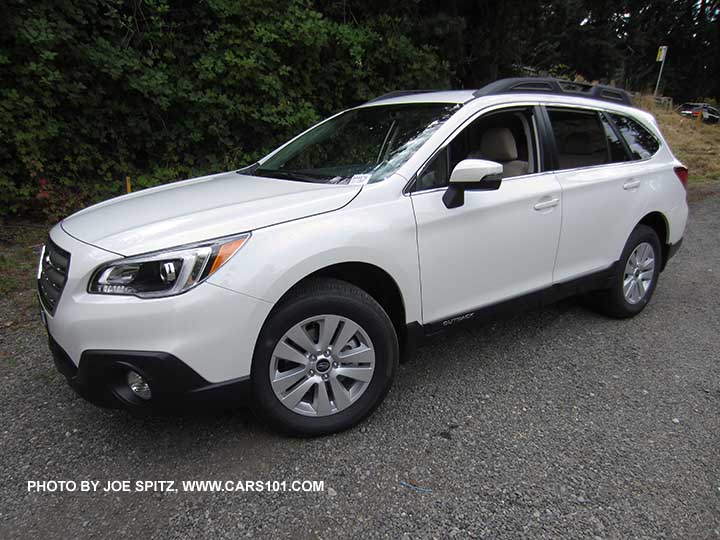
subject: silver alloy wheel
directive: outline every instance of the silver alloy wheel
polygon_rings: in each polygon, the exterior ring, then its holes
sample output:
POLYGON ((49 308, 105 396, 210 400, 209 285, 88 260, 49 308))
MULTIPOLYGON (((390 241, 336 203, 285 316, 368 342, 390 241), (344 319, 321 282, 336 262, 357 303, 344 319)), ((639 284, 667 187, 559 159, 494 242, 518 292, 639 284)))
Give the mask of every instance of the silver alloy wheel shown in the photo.
POLYGON ((355 403, 366 390, 373 376, 375 365, 375 354, 372 342, 363 328, 348 318, 336 315, 325 314, 309 318, 295 325, 286 332, 274 348, 269 368, 270 382, 275 395, 284 406, 296 413, 308 416, 326 416, 338 413, 355 403))
POLYGON ((623 291, 626 301, 631 304, 637 304, 646 296, 647 292, 651 286, 654 277, 655 259, 655 254, 653 246, 646 242, 641 242, 631 253, 626 264, 623 279, 623 291))

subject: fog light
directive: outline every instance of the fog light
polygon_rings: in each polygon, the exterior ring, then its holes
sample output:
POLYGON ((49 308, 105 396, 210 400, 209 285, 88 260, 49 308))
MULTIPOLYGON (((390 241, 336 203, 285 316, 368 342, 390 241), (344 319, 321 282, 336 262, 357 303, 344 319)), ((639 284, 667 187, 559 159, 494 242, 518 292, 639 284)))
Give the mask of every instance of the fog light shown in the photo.
POLYGON ((134 371, 130 370, 125 377, 128 385, 134 394, 144 400, 149 400, 151 397, 151 391, 149 385, 141 375, 134 371))

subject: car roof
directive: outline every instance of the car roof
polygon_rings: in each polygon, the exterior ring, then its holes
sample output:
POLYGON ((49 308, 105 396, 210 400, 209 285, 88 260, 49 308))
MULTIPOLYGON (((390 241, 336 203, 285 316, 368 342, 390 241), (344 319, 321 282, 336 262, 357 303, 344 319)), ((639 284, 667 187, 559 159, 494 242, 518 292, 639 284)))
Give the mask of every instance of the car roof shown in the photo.
POLYGON ((497 80, 476 90, 437 91, 427 90, 394 91, 369 101, 364 105, 441 102, 447 103, 464 104, 479 98, 501 95, 519 95, 527 94, 535 96, 530 102, 537 102, 550 96, 561 96, 565 98, 583 98, 633 107, 631 95, 623 89, 611 86, 545 77, 514 77, 497 80))
POLYGON ((414 103, 437 103, 462 104, 474 99, 474 94, 475 90, 427 90, 425 91, 392 92, 379 97, 364 104, 363 106, 414 103))
POLYGON ((657 124, 653 115, 641 109, 616 102, 568 94, 559 95, 550 93, 533 92, 525 93, 506 93, 483 95, 478 96, 476 90, 461 90, 457 91, 425 91, 379 98, 359 106, 361 108, 385 105, 420 103, 442 103, 463 105, 462 109, 478 110, 498 105, 527 104, 543 104, 547 106, 559 105, 590 108, 628 115, 653 125, 657 124))
POLYGON ((476 104, 483 104, 492 105, 505 103, 509 104, 522 102, 526 103, 563 104, 599 108, 621 112, 631 111, 636 114, 644 112, 634 107, 609 101, 571 95, 560 95, 536 92, 529 93, 493 94, 477 96, 477 90, 458 90, 456 91, 427 91, 377 98, 360 106, 365 107, 384 105, 419 103, 476 104))

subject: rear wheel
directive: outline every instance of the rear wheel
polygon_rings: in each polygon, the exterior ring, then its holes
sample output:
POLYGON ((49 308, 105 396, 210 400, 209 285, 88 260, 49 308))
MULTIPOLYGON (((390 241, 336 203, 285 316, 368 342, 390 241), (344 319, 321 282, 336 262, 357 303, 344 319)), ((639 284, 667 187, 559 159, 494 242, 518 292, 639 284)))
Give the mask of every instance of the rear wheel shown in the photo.
POLYGON ((611 288, 590 294, 590 304, 598 310, 612 317, 623 318, 631 317, 641 312, 649 302, 654 292, 660 272, 662 252, 659 238, 652 228, 641 224, 636 227, 631 234, 624 248, 611 288))
POLYGON ((253 406, 258 415, 283 432, 298 435, 320 435, 339 431, 349 428, 370 414, 384 398, 391 385, 397 366, 399 354, 396 334, 388 315, 374 299, 362 290, 346 282, 328 279, 311 281, 294 291, 273 311, 261 332, 255 351, 252 370, 253 406))

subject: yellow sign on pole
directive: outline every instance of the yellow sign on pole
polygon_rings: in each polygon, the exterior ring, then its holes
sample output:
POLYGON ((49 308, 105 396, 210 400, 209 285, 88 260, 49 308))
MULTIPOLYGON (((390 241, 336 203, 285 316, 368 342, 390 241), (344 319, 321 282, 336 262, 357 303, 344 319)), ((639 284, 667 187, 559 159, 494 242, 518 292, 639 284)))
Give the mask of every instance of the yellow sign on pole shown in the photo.
POLYGON ((667 52, 668 47, 666 46, 660 46, 657 53, 656 62, 660 62, 664 60, 667 52))
POLYGON ((654 96, 657 96, 659 88, 661 78, 666 58, 667 54, 668 46, 660 46, 657 54, 656 61, 661 63, 657 81, 654 93, 654 96))

